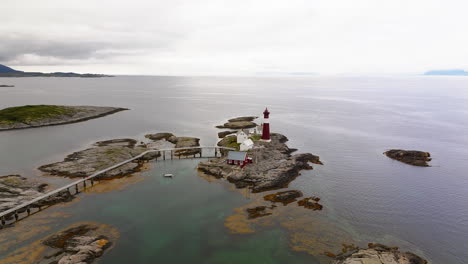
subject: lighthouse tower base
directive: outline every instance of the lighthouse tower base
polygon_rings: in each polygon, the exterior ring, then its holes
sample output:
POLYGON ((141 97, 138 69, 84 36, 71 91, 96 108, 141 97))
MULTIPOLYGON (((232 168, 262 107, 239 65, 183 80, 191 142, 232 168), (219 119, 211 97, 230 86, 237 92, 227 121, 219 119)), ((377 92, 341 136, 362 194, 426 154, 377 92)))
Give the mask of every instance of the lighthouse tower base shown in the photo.
POLYGON ((259 139, 259 141, 264 142, 271 142, 271 139, 259 139))

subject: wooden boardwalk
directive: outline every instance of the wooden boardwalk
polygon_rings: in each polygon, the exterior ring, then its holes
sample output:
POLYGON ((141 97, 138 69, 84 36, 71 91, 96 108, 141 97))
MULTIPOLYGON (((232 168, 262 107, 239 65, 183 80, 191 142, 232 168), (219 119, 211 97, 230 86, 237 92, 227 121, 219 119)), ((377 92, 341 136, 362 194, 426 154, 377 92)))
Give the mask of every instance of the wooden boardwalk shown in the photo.
POLYGON ((128 163, 139 159, 149 153, 159 152, 161 155, 161 159, 166 160, 166 155, 167 151, 171 153, 167 158, 174 159, 174 155, 180 159, 181 157, 206 158, 211 158, 216 157, 221 156, 221 150, 235 150, 232 148, 213 146, 214 147, 201 146, 199 147, 175 148, 163 149, 155 149, 146 151, 130 159, 126 160, 88 176, 57 189, 51 191, 20 205, 0 213, 0 217, 1 221, 0 228, 9 223, 17 221, 21 219, 21 214, 26 212, 26 216, 30 215, 33 208, 37 208, 39 211, 43 209, 39 206, 35 206, 36 203, 53 196, 66 192, 72 194, 73 189, 76 196, 80 191, 80 185, 82 185, 82 189, 86 189, 87 181, 92 187, 97 179, 98 180, 100 175, 128 163), (185 155, 178 155, 177 151, 181 152, 189 150, 196 150, 199 149, 200 153, 183 156, 185 155), (214 155, 212 156, 203 155, 203 150, 209 150, 214 151, 214 155))

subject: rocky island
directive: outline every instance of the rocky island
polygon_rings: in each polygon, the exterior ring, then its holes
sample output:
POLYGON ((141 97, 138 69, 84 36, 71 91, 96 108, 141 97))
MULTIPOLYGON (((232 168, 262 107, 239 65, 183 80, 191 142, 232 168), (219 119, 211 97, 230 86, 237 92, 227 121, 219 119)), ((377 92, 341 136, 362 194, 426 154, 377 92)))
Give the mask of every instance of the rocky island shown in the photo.
POLYGON ((0 131, 4 130, 21 129, 66 124, 80 122, 101 117, 129 109, 124 108, 88 106, 69 106, 47 105, 27 105, 25 106, 11 107, 0 110, 0 131))
POLYGON ((0 87, 8 88, 8 87, 12 88, 10 87, 16 87, 13 85, 0 85, 0 87))
POLYGON ((428 167, 430 166, 427 162, 431 161, 430 154, 431 153, 427 152, 412 150, 391 149, 383 153, 388 157, 394 159, 407 164, 417 166, 428 167))
POLYGON ((322 164, 317 156, 310 153, 291 155, 294 150, 290 149, 285 143, 289 140, 285 136, 277 133, 271 133, 271 142, 255 141, 253 150, 250 150, 254 163, 248 165, 241 169, 240 166, 234 166, 226 163, 224 158, 213 159, 208 161, 199 163, 198 168, 200 172, 219 178, 224 178, 235 185, 238 188, 250 187, 254 192, 259 192, 279 188, 286 187, 293 179, 299 175, 300 170, 313 168, 308 163, 322 164))

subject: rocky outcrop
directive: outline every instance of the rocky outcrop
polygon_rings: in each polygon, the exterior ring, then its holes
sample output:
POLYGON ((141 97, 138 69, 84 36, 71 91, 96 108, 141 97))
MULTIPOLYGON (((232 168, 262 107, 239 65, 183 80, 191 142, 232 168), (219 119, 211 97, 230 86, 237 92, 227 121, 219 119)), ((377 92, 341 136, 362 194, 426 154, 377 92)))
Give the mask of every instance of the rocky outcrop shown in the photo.
MULTIPOLYGON (((199 142, 200 140, 199 138, 191 137, 178 137, 171 133, 158 133, 154 134, 149 134, 144 136, 154 141, 156 141, 165 140, 173 144, 174 144, 174 148, 187 148, 196 147, 200 146, 199 142)), ((188 156, 195 155, 201 153, 201 149, 181 149, 175 151, 175 155, 178 156, 188 156)))
POLYGON ((430 154, 429 152, 418 151, 414 150, 409 150, 394 149, 384 152, 384 154, 388 157, 397 160, 410 165, 426 167, 430 166, 427 162, 431 161, 430 154))
MULTIPOLYGON (((98 171, 109 167, 121 162, 132 158, 149 149, 142 146, 135 146, 136 141, 132 139, 114 139, 112 140, 102 141, 95 143, 93 147, 80 151, 68 155, 63 161, 45 165, 38 168, 40 171, 54 175, 69 177, 83 177, 88 176, 98 171)), ((140 159, 126 164, 103 174, 100 178, 103 179, 124 176, 136 172, 140 169, 142 161, 157 158, 160 154, 155 152, 140 159)))
POLYGON ((161 133, 149 134, 145 135, 145 137, 154 141, 163 140, 163 139, 168 140, 170 138, 175 137, 174 134, 165 132, 161 133))
POLYGON ((128 110, 127 108, 106 107, 86 106, 59 106, 62 108, 68 110, 66 114, 53 116, 46 118, 37 119, 28 121, 14 122, 0 122, 0 131, 3 130, 21 129, 38 127, 47 126, 60 125, 73 123, 80 122, 101 117, 116 113, 121 111, 128 110))
MULTIPOLYGON (((112 244, 107 236, 103 235, 89 234, 90 233, 96 233, 97 227, 90 224, 81 224, 67 229, 51 236, 45 239, 42 243, 51 248, 51 253, 43 259, 48 261, 46 263, 69 264, 75 264, 92 263, 95 259, 100 257, 112 244)), ((44 261, 40 261, 41 264, 44 261)))
POLYGON ((249 121, 253 121, 259 117, 256 116, 246 116, 242 117, 238 117, 234 118, 228 120, 228 122, 234 122, 249 121))
POLYGON ((239 121, 237 122, 229 122, 222 125, 216 126, 216 128, 237 129, 252 128, 253 128, 257 126, 257 124, 253 122, 249 121, 239 121))
POLYGON ((367 249, 362 249, 357 247, 346 251, 346 252, 338 255, 335 260, 332 264, 398 264, 427 264, 428 262, 422 258, 410 252, 403 252, 399 251, 397 247, 390 247, 380 244, 370 243, 367 249))
POLYGON ((223 138, 229 135, 236 133, 237 131, 232 130, 230 131, 223 131, 218 133, 218 138, 223 138))
POLYGON ((255 142, 255 150, 250 155, 253 159, 255 163, 249 164, 242 169, 238 166, 226 164, 225 158, 221 158, 199 163, 198 169, 203 173, 214 176, 218 178, 224 178, 235 184, 239 188, 250 187, 254 192, 258 192, 272 189, 286 187, 293 179, 299 175, 300 170, 307 169, 312 169, 308 162, 321 164, 319 157, 309 153, 303 154, 291 155, 292 150, 285 144, 287 138, 281 134, 271 133, 272 142, 263 142, 259 141, 255 142))
POLYGON ((257 118, 258 117, 252 116, 248 116, 244 117, 240 117, 229 119, 228 122, 222 125, 216 126, 216 128, 236 129, 253 128, 257 126, 257 124, 253 122, 251 122, 257 118))
MULTIPOLYGON (((42 195, 48 185, 44 183, 40 183, 28 180, 28 179, 19 175, 8 175, 6 176, 0 176, 0 212, 8 210, 42 195)), ((72 201, 73 197, 70 193, 64 192, 31 205, 31 207, 39 207, 51 205, 62 202, 72 201)), ((26 208, 21 211, 20 209, 19 213, 23 212, 26 208)))
POLYGON ((273 202, 279 202, 284 204, 282 205, 286 205, 293 202, 297 200, 297 198, 301 197, 303 196, 302 192, 295 190, 291 190, 289 191, 279 192, 271 194, 264 196, 264 200, 270 201, 273 202))

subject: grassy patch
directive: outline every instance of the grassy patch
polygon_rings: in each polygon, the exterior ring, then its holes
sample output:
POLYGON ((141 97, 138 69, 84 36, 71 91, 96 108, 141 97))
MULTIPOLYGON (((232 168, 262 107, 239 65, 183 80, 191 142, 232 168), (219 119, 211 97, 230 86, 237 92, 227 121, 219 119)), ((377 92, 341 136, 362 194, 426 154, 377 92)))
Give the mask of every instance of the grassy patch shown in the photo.
POLYGON ((233 148, 237 150, 241 149, 240 148, 240 145, 241 144, 237 143, 237 137, 227 137, 227 139, 224 145, 226 147, 233 148))
POLYGON ((3 123, 9 124, 14 123, 27 123, 33 121, 37 121, 43 119, 56 117, 66 115, 70 115, 76 112, 72 109, 67 107, 62 106, 46 105, 28 105, 24 106, 14 107, 7 108, 0 110, 0 124, 3 123))
POLYGON ((255 142, 261 139, 261 135, 255 134, 256 135, 252 135, 250 138, 251 140, 255 142))
POLYGON ((19 179, 13 178, 9 178, 4 180, 3 179, 3 184, 10 186, 17 187, 15 186, 20 186, 22 183, 23 182, 19 179))

